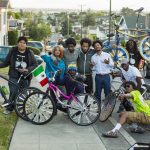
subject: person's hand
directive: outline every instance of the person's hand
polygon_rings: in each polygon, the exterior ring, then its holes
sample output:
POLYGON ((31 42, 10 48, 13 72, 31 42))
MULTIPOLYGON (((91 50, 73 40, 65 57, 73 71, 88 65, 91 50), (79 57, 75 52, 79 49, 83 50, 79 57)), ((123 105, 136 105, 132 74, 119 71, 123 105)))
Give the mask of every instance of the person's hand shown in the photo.
POLYGON ((54 65, 57 65, 58 64, 57 60, 53 60, 54 65))
POLYGON ((60 75, 62 71, 60 68, 57 72, 58 72, 58 75, 60 75))
POLYGON ((24 73, 28 73, 28 69, 24 68, 23 69, 19 69, 18 68, 19 72, 24 73))
POLYGON ((110 58, 104 60, 105 65, 106 64, 109 64, 110 60, 108 59, 110 58))
POLYGON ((120 94, 118 97, 119 100, 122 101, 124 100, 124 94, 120 94))
POLYGON ((89 61, 90 68, 91 67, 92 67, 96 65, 96 63, 92 62, 89 61))

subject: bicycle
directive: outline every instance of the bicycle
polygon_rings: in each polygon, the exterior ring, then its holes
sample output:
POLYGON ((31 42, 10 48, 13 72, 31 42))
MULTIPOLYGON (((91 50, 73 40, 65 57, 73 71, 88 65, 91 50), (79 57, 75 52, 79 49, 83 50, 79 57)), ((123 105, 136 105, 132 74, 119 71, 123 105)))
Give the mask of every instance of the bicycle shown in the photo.
MULTIPOLYGON (((119 29, 120 27, 116 22, 116 18, 119 16, 115 15, 113 15, 111 16, 115 18, 114 19, 115 35, 115 40, 117 47, 118 48, 111 49, 109 52, 113 59, 116 64, 119 64, 119 61, 123 58, 127 58, 129 61, 129 55, 126 49, 125 49, 119 45, 120 41, 119 36, 121 34, 137 40, 140 41, 139 44, 139 51, 141 55, 144 59, 145 60, 149 62, 150 60, 150 31, 144 31, 138 28, 138 23, 140 14, 144 8, 143 9, 139 9, 137 18, 136 23, 136 29, 125 30, 125 29, 123 30, 119 29), (126 31, 129 31, 133 33, 131 34, 127 33, 126 31)), ((107 40, 106 45, 104 42, 104 45, 109 46, 110 44, 107 40)), ((107 35, 111 37, 114 36, 113 34, 109 34, 111 35, 107 35)), ((131 60, 132 62, 132 57, 131 60)), ((106 48, 108 48, 107 46, 106 48)))
MULTIPOLYGON (((97 100, 94 96, 84 93, 74 95, 74 90, 70 95, 66 95, 54 84, 56 73, 57 75, 57 71, 56 71, 53 76, 50 80, 49 86, 47 92, 52 92, 57 100, 57 104, 59 104, 63 107, 67 109, 67 112, 69 117, 71 121, 78 125, 85 126, 92 124, 98 120, 100 113, 100 106, 97 100)), ((29 95, 28 96, 24 102, 24 110, 25 114, 29 121, 31 121, 33 124, 40 125, 44 124, 50 121, 56 113, 57 109, 56 106, 56 102, 54 102, 54 98, 50 97, 47 93, 41 92, 35 91, 37 92, 34 92, 29 95)))
MULTIPOLYGON (((125 93, 126 91, 124 87, 124 83, 120 80, 121 81, 117 80, 112 80, 111 83, 111 91, 109 95, 103 100, 102 99, 101 108, 100 121, 103 122, 107 120, 111 115, 115 107, 116 103, 117 100, 119 95, 125 93), (116 89, 116 84, 119 84, 119 87, 117 88, 116 89), (112 84, 114 83, 115 85, 112 84)), ((145 84, 141 86, 143 87, 143 90, 142 95, 145 100, 149 100, 150 98, 150 85, 146 84, 145 84)))
MULTIPOLYGON (((18 95, 17 95, 15 100, 13 104, 9 102, 9 97, 11 100, 11 96, 10 98, 8 94, 8 97, 7 97, 5 92, 3 90, 1 86, 0 87, 0 93, 3 99, 4 100, 2 105, 0 106, 5 107, 10 105, 14 105, 14 109, 17 115, 24 120, 28 120, 27 119, 24 115, 23 108, 23 101, 25 100, 26 96, 30 94, 30 93, 37 90, 40 90, 34 87, 29 87, 25 89, 21 89, 23 88, 21 87, 17 84, 10 80, 8 78, 1 75, 0 74, 0 78, 4 79, 5 80, 9 83, 14 85, 17 89, 18 91, 18 95)), ((20 75, 20 79, 19 77, 18 82, 19 83, 21 78, 23 78, 23 75, 20 75)), ((25 79, 28 75, 25 77, 24 77, 25 79)))

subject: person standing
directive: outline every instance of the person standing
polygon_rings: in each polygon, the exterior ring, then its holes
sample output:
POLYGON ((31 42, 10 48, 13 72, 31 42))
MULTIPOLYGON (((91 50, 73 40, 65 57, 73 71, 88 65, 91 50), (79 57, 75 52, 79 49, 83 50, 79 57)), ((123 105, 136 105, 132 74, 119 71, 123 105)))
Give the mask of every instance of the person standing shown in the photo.
POLYGON ((90 63, 91 62, 91 58, 94 54, 95 53, 93 49, 89 48, 91 47, 91 40, 87 38, 82 38, 80 42, 81 48, 79 51, 79 55, 77 61, 78 72, 83 76, 85 80, 84 83, 88 85, 85 88, 85 90, 86 92, 91 94, 93 90, 93 85, 92 70, 90 63))
POLYGON ((110 70, 112 66, 113 68, 114 64, 114 63, 110 55, 110 54, 107 53, 102 51, 102 46, 103 48, 102 42, 100 40, 96 40, 93 42, 93 46, 96 53, 92 56, 91 61, 91 62, 96 73, 95 79, 95 83, 96 87, 94 88, 96 88, 95 95, 100 102, 101 102, 101 94, 103 87, 104 89, 105 97, 109 94, 111 89, 110 80, 110 70))
POLYGON ((136 68, 140 69, 144 66, 140 66, 140 61, 144 59, 141 57, 139 50, 138 52, 138 47, 136 42, 132 39, 129 39, 126 44, 126 50, 128 51, 129 55, 129 64, 136 67, 136 68))
POLYGON ((75 49, 76 43, 75 39, 73 38, 69 38, 65 41, 66 49, 64 49, 64 59, 66 67, 66 71, 69 64, 76 64, 77 66, 77 59, 79 54, 79 50, 77 49, 75 49))
MULTIPOLYGON (((31 72, 35 67, 36 69, 37 64, 36 60, 32 51, 30 51, 27 47, 27 41, 26 37, 19 37, 18 40, 18 45, 10 50, 3 63, 0 64, 0 68, 8 67, 9 65, 9 71, 8 76, 9 74, 9 80, 17 84, 23 88, 28 88, 30 83, 31 77, 30 75, 27 79, 21 78, 19 84, 18 81, 21 75, 26 75, 31 72)), ((4 114, 8 114, 12 111, 14 107, 13 104, 17 95, 18 91, 17 87, 10 83, 9 84, 9 88, 10 92, 9 101, 11 105, 7 106, 6 111, 5 109, 4 114)))

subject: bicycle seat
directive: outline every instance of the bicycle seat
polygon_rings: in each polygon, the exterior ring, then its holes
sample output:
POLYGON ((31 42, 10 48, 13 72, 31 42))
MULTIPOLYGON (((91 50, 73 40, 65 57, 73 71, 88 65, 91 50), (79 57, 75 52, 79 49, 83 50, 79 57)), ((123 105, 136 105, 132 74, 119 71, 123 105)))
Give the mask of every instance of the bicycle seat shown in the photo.
POLYGON ((114 33, 109 33, 111 34, 107 34, 107 37, 113 37, 114 35, 114 33))
POLYGON ((143 84, 142 86, 146 87, 148 93, 149 91, 150 93, 150 85, 148 84, 143 84))

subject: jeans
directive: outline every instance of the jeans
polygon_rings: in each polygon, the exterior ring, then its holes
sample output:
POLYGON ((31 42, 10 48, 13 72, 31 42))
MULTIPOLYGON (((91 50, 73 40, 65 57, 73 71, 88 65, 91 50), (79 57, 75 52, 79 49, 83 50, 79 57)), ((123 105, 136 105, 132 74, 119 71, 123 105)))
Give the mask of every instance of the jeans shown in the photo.
MULTIPOLYGON (((9 86, 10 95, 9 96, 9 100, 10 106, 9 104, 6 108, 11 111, 13 110, 14 106, 14 102, 17 97, 18 93, 18 87, 13 84, 9 82, 8 84, 9 86)), ((30 80, 27 80, 21 79, 19 83, 18 82, 17 84, 18 80, 17 78, 11 78, 10 76, 9 80, 13 82, 18 85, 18 86, 22 88, 26 88, 29 87, 30 82, 28 81, 30 80)))
POLYGON ((85 92, 91 94, 93 91, 93 81, 92 74, 90 75, 86 75, 86 80, 83 82, 88 85, 86 86, 85 87, 85 92))
POLYGON ((99 102, 101 102, 101 94, 103 87, 104 89, 105 98, 110 92, 111 88, 110 82, 110 78, 109 74, 103 75, 96 74, 95 79, 95 84, 96 88, 95 95, 99 102))

